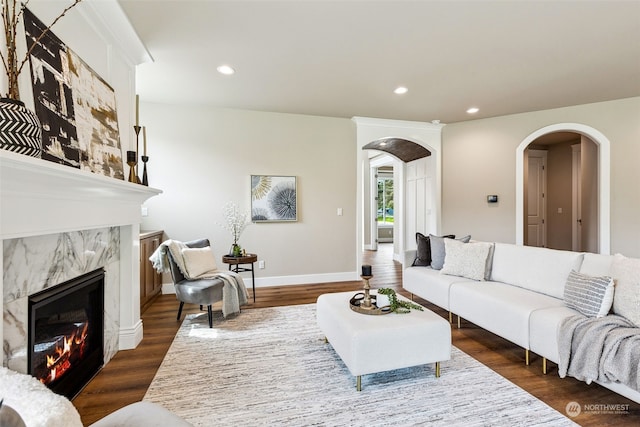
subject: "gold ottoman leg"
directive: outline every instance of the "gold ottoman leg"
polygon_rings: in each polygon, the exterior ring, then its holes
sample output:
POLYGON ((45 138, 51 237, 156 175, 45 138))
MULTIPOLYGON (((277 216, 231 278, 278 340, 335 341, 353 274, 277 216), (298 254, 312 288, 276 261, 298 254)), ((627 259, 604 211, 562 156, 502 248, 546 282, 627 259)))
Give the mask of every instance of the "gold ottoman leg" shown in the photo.
POLYGON ((543 374, 547 375, 547 359, 545 358, 543 358, 542 362, 542 366, 543 374))
POLYGON ((441 373, 440 366, 440 362, 436 362, 435 365, 435 374, 436 378, 439 378, 441 373))
POLYGON ((525 362, 526 366, 529 366, 530 364, 530 353, 528 349, 526 349, 525 352, 525 362))
POLYGON ((359 374, 356 378, 356 388, 358 392, 361 391, 362 387, 361 386, 361 377, 359 374))

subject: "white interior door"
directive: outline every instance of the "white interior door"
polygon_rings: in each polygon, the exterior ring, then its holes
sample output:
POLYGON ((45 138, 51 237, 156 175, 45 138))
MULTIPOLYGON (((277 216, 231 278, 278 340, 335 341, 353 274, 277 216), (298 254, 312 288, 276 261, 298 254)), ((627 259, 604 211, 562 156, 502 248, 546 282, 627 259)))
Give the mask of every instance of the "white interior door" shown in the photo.
POLYGON ((527 150, 528 154, 527 199, 527 239, 526 246, 546 247, 546 230, 545 225, 546 205, 545 201, 546 185, 546 164, 547 152, 538 150, 527 150))
POLYGON ((405 228, 405 240, 407 249, 415 249, 416 231, 426 235, 430 233, 436 233, 436 230, 430 228, 431 204, 432 197, 431 192, 431 182, 427 172, 428 163, 426 158, 422 158, 406 164, 405 188, 406 188, 404 208, 405 228))

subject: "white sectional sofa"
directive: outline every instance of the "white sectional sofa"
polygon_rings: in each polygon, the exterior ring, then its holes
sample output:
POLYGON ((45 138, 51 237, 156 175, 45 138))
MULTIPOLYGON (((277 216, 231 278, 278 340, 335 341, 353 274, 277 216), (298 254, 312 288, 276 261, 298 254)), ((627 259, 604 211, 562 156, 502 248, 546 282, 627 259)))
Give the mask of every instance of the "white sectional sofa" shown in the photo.
MULTIPOLYGON (((416 250, 406 251, 403 272, 403 287, 413 294, 449 311, 449 320, 452 321, 452 314, 458 315, 458 328, 461 317, 524 348, 527 365, 530 351, 543 357, 543 370, 546 374, 547 359, 559 364, 560 352, 557 338, 559 325, 568 317, 582 314, 566 305, 564 299, 565 285, 572 270, 592 276, 612 276, 611 269, 614 256, 547 249, 500 243, 491 244, 480 242, 490 247, 486 263, 485 280, 472 280, 465 273, 466 263, 451 259, 449 252, 445 254, 444 268, 440 271, 427 266, 413 266, 416 250), (461 276, 447 273, 456 273, 455 269, 461 269, 461 276), (459 267, 447 268, 448 262, 459 267)), ((618 382, 595 381, 600 384, 640 404, 640 391, 618 382)), ((454 243, 444 238, 448 248, 454 248, 454 243)), ((636 348, 635 358, 640 357, 640 348, 636 348)), ((636 272, 640 278, 640 269, 636 272)))

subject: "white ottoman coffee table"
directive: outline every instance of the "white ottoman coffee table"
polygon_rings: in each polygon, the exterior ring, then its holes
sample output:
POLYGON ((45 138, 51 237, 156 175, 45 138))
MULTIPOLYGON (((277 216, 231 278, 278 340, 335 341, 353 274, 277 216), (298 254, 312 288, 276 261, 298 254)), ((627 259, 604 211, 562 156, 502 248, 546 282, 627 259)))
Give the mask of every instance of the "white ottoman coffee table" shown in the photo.
MULTIPOLYGON (((356 292, 324 294, 317 298, 317 324, 356 380, 356 390, 361 391, 361 376, 368 374, 432 363, 435 363, 435 376, 440 377, 440 362, 451 358, 451 331, 449 322, 425 308, 424 311, 412 310, 407 314, 366 315, 351 310, 349 300, 356 292)), ((370 292, 375 295, 375 289, 370 292)), ((398 298, 407 299, 398 295, 398 298)))

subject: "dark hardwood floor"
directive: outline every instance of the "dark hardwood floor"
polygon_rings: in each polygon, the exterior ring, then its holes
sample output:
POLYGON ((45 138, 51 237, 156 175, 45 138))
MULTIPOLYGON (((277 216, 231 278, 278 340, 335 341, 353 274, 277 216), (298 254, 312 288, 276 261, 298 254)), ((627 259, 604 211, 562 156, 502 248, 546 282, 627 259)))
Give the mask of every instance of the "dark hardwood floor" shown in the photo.
MULTIPOLYGON (((530 367, 524 364, 524 350, 505 340, 463 320, 461 329, 456 329, 455 318, 452 327, 452 339, 454 345, 557 410, 564 414, 567 403, 576 402, 588 409, 572 420, 583 426, 640 426, 640 405, 595 384, 589 385, 571 378, 559 379, 555 365, 550 364, 550 371, 546 376, 541 373, 541 359, 532 354, 530 367), (609 414, 606 405, 622 405, 623 413, 609 414)), ((120 351, 85 388, 73 401, 81 415, 84 424, 88 425, 123 406, 142 399, 168 349, 179 326, 175 318, 178 304, 174 295, 162 295, 143 314, 144 338, 136 349, 120 351)), ((313 303, 321 293, 361 290, 361 281, 322 284, 257 288, 256 303, 251 302, 247 309, 313 303)), ((374 277, 371 281, 372 288, 391 287, 409 297, 401 288, 401 265, 391 260, 391 244, 383 244, 376 252, 368 251, 363 254, 363 262, 372 264, 374 277)), ((448 319, 448 312, 419 299, 415 300, 448 319)), ((198 307, 192 306, 185 309, 185 314, 199 312, 198 307)))

